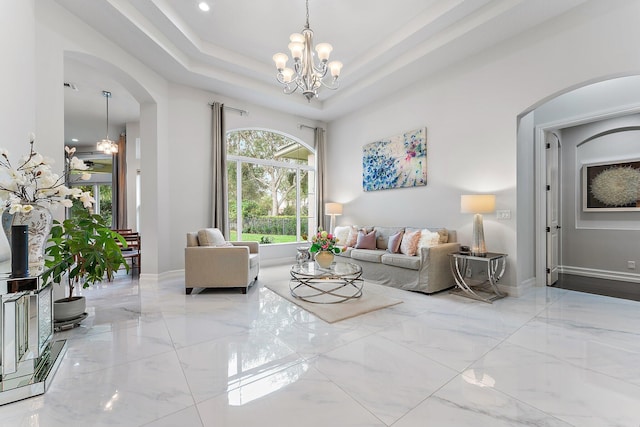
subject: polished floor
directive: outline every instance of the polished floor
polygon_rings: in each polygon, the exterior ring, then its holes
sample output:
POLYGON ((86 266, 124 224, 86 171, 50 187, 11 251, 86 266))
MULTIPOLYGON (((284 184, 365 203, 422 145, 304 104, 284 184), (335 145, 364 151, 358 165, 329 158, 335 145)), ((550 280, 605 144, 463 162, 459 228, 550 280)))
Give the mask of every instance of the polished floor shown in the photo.
POLYGON ((402 304, 334 324, 325 323, 264 288, 266 282, 287 279, 287 267, 269 267, 261 270, 259 283, 245 295, 233 292, 205 292, 186 296, 181 282, 139 284, 130 277, 83 291, 88 299, 88 318, 80 328, 56 334, 56 339, 67 338, 69 349, 47 394, 0 407, 0 425, 16 427, 163 426, 195 427, 206 426, 322 426, 454 426, 580 426, 640 426, 640 303, 555 288, 535 288, 522 297, 501 299, 492 305, 445 293, 429 296, 388 288, 388 294, 404 299, 402 304))
POLYGON ((640 283, 605 279, 567 274, 559 274, 558 280, 553 286, 558 288, 590 293, 600 295, 626 299, 640 301, 640 283))

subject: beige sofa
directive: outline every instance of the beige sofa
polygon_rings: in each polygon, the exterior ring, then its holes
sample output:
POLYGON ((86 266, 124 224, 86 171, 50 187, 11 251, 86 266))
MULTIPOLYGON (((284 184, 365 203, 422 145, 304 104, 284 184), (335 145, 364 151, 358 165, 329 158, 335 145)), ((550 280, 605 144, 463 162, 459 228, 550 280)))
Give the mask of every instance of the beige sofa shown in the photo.
MULTIPOLYGON (((428 246, 419 247, 415 256, 411 256, 400 253, 391 253, 387 251, 389 237, 401 230, 413 231, 422 229, 407 227, 391 227, 371 226, 358 228, 376 231, 376 249, 357 249, 349 247, 337 256, 336 261, 351 262, 360 265, 363 270, 363 277, 369 281, 402 289, 427 293, 434 293, 455 286, 455 282, 450 267, 449 254, 460 250, 460 245, 456 241, 456 232, 438 227, 425 227, 429 230, 437 230, 441 235, 441 241, 447 242, 428 246)), ((336 226, 336 235, 339 230, 336 226)))
POLYGON ((190 294, 194 288, 240 288, 242 293, 246 293, 249 286, 258 278, 260 259, 258 242, 226 242, 217 229, 205 229, 198 232, 187 232, 187 246, 185 250, 185 281, 186 293, 190 294))

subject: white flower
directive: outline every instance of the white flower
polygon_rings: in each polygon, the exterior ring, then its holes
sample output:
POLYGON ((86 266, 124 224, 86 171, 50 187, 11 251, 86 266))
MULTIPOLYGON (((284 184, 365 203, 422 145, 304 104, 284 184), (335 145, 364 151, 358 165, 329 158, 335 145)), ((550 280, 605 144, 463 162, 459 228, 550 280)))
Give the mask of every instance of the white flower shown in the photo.
MULTIPOLYGON (((7 149, 0 149, 0 169, 4 169, 6 178, 0 181, 0 204, 10 208, 10 213, 31 211, 36 204, 54 208, 60 204, 69 207, 72 202, 67 197, 80 198, 84 193, 79 189, 69 189, 65 184, 69 183, 71 176, 69 172, 73 169, 83 171, 89 169, 83 161, 73 156, 75 148, 65 147, 67 168, 64 177, 52 172, 51 165, 55 162, 50 158, 42 155, 33 149, 33 136, 32 134, 28 154, 22 157, 17 165, 12 165, 7 149)), ((90 207, 95 200, 89 196, 84 196, 82 200, 85 206, 90 207)), ((80 177, 84 181, 91 176, 87 173, 82 173, 80 177)))
POLYGON ((80 196, 79 198, 83 204, 85 208, 89 208, 95 203, 95 199, 93 198, 89 192, 83 192, 80 196))
POLYGON ((62 199, 60 202, 61 205, 66 208, 71 208, 73 205, 73 201, 70 199, 62 199))
POLYGON ((75 147, 71 148, 69 146, 65 146, 65 151, 69 156, 73 156, 74 152, 75 154, 76 149, 75 147))
POLYGON ((73 170, 88 170, 89 168, 82 160, 76 157, 72 157, 70 160, 70 168, 73 170))

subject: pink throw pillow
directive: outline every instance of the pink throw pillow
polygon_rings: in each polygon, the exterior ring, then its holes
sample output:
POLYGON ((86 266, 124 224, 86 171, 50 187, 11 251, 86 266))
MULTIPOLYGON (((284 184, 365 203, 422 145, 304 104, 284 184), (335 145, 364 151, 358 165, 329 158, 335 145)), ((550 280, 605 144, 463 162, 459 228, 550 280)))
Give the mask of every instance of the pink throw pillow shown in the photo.
POLYGON ((357 249, 376 249, 376 232, 372 230, 369 234, 362 231, 358 231, 357 241, 355 247, 357 249))
POLYGON ((404 236, 402 237, 402 241, 400 247, 400 252, 409 256, 415 256, 417 252, 418 245, 421 234, 420 230, 413 232, 405 232, 404 236))
POLYGON ((393 253, 397 253, 399 252, 403 237, 405 231, 401 231, 397 233, 390 236, 388 240, 388 245, 387 252, 393 253))

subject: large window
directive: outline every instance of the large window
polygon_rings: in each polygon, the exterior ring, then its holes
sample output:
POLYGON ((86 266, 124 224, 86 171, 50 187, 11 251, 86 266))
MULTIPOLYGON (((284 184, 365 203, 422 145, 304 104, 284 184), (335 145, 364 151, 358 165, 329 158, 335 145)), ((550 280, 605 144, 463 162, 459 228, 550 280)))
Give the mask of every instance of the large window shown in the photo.
POLYGON ((227 159, 229 214, 231 233, 231 240, 256 241, 263 243, 283 243, 300 241, 316 229, 315 212, 315 156, 313 150, 285 135, 267 130, 246 129, 227 132, 227 159))

